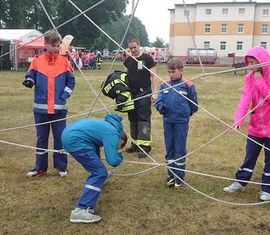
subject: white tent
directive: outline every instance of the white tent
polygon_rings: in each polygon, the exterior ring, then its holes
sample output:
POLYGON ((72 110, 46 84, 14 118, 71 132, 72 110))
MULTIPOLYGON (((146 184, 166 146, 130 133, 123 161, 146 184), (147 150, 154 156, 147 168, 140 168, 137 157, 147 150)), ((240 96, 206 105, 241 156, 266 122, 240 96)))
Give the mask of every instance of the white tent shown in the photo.
POLYGON ((4 54, 8 51, 3 51, 4 44, 9 44, 9 48, 10 54, 9 59, 11 64, 10 66, 12 70, 16 70, 20 67, 19 66, 27 63, 29 59, 30 58, 34 56, 36 50, 40 49, 44 45, 42 40, 38 40, 39 43, 35 43, 35 46, 29 47, 25 46, 17 50, 17 47, 21 47, 21 46, 34 40, 41 37, 42 33, 34 29, 0 29, 0 54, 4 54))

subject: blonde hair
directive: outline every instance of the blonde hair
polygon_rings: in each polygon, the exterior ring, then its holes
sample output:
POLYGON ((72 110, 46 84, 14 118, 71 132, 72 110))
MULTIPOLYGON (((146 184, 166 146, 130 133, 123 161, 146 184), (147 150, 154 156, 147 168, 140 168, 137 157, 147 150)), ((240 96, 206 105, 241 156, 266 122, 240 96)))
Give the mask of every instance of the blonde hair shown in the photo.
POLYGON ((179 70, 183 69, 184 65, 183 67, 183 64, 179 58, 174 58, 170 59, 167 63, 167 67, 172 70, 179 69, 179 70))
POLYGON ((51 45, 59 43, 62 41, 60 34, 57 31, 53 30, 48 30, 50 31, 46 31, 44 34, 44 39, 45 43, 47 43, 51 45))

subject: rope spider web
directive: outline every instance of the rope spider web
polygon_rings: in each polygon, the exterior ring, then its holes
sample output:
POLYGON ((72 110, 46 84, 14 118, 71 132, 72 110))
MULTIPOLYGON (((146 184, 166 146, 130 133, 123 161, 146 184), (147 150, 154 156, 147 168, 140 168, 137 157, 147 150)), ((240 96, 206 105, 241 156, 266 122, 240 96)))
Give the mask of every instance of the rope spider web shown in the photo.
MULTIPOLYGON (((117 42, 101 28, 89 17, 86 14, 87 11, 96 7, 106 0, 102 0, 93 6, 84 11, 83 11, 71 0, 67 1, 78 10, 79 14, 69 20, 58 26, 55 26, 47 11, 42 3, 42 0, 39 0, 39 2, 52 25, 52 30, 56 30, 74 19, 78 16, 82 15, 93 25, 118 46, 118 50, 123 50, 136 60, 126 49, 122 47, 123 41, 128 31, 137 7, 139 3, 139 0, 137 1, 122 39, 120 43, 117 42)), ((84 116, 88 116, 103 111, 111 112, 110 110, 116 107, 116 105, 107 106, 102 100, 100 96, 102 87, 97 93, 91 83, 84 73, 74 61, 73 61, 76 66, 89 87, 96 97, 92 103, 89 111, 75 115, 70 116, 67 118, 74 118, 84 116), (96 106, 97 100, 102 104, 103 108, 97 109, 93 109, 96 106)), ((245 137, 253 141, 245 134, 239 131, 237 131, 229 124, 225 122, 217 116, 210 112, 205 108, 200 105, 197 106, 205 113, 226 127, 227 129, 211 139, 206 143, 198 147, 184 156, 174 161, 176 161, 188 157, 208 146, 232 130, 245 137)), ((132 176, 146 173, 160 167, 168 168, 177 178, 177 176, 171 169, 180 170, 169 166, 167 164, 158 162, 155 158, 147 154, 148 158, 152 162, 147 162, 124 160, 124 163, 137 164, 141 164, 149 167, 144 170, 131 173, 118 173, 114 172, 113 175, 118 176, 132 176)), ((232 69, 209 73, 206 73, 198 52, 198 58, 200 62, 201 74, 189 79, 191 81, 203 78, 205 79, 210 76, 223 74, 246 69, 249 68, 254 68, 269 65, 269 63, 262 64, 236 69, 232 69)), ((214 201, 230 205, 247 206, 260 205, 270 202, 241 203, 231 202, 219 199, 206 194, 191 185, 185 181, 183 181, 184 184, 197 193, 214 201)), ((212 178, 234 181, 236 179, 221 176, 208 174, 189 170, 183 170, 191 174, 199 175, 212 178)), ((25 148, 44 150, 51 152, 63 152, 63 150, 44 149, 36 148, 36 147, 19 144, 3 140, 0 140, 0 143, 5 144, 13 145, 25 148)), ((0 129, 0 132, 22 129, 36 126, 34 125, 19 126, 10 128, 0 129)), ((193 31, 192 31, 191 24, 189 20, 189 16, 187 15, 187 20, 191 33, 194 46, 198 51, 193 31)), ((270 94, 262 100, 260 102, 255 108, 249 111, 243 119, 247 116, 267 99, 270 95, 270 94)), ((113 68, 116 58, 114 58, 108 71, 106 77, 110 74, 113 68)), ((155 73, 156 78, 165 84, 167 82, 155 73)), ((258 182, 248 181, 248 183, 262 185, 258 182)), ((178 94, 181 95, 190 102, 195 103, 180 93, 178 94)), ((262 145, 256 143, 266 150, 270 151, 269 149, 262 145)), ((173 86, 169 86, 169 89, 173 89, 177 92, 173 86)), ((186 8, 185 0, 183 0, 184 7, 186 8)), ((151 70, 145 67, 151 74, 151 70)), ((57 122, 64 119, 56 120, 57 122)), ((145 96, 140 98, 144 98, 145 96)), ((122 103, 121 105, 126 103, 122 103)), ((42 123, 41 125, 46 123, 42 123)))

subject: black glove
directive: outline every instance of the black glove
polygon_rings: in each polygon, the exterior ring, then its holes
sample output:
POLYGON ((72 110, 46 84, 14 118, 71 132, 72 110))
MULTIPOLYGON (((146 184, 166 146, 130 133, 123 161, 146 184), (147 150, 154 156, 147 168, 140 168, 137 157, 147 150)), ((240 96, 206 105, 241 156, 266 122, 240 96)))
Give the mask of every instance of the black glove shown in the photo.
POLYGON ((158 110, 160 114, 164 114, 166 110, 166 107, 163 103, 159 108, 159 110, 158 110))
POLYGON ((31 88, 34 86, 33 82, 29 80, 24 80, 22 84, 26 87, 31 88))

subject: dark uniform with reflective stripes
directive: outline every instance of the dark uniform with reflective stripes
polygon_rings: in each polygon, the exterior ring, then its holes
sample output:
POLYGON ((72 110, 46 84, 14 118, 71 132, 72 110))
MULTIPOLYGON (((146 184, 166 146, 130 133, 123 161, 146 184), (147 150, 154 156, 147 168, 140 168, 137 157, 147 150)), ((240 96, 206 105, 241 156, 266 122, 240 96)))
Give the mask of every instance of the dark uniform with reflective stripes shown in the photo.
POLYGON ((140 99, 134 101, 135 106, 134 110, 128 112, 128 116, 130 123, 130 133, 133 140, 144 150, 148 153, 151 149, 150 143, 151 139, 151 94, 152 93, 151 86, 151 74, 143 65, 149 69, 153 68, 156 65, 152 57, 144 53, 140 57, 136 58, 138 62, 131 57, 129 57, 123 62, 128 71, 129 83, 129 87, 131 88, 133 99, 136 99, 143 96, 148 95, 147 97, 140 99))

